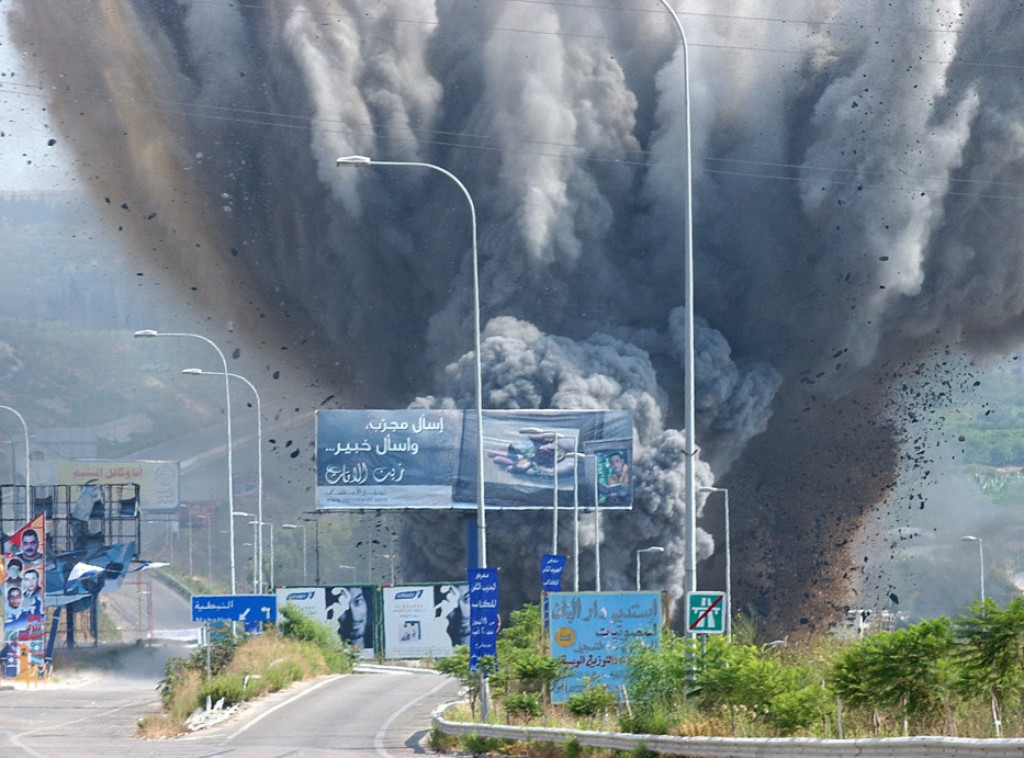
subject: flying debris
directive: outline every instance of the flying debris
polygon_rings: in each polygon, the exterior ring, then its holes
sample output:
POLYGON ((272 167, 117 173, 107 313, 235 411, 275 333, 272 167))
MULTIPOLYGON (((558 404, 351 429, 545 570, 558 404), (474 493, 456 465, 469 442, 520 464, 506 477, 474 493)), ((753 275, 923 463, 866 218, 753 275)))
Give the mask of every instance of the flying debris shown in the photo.
MULTIPOLYGON (((474 399, 472 220, 478 221, 484 408, 627 408, 635 413, 635 511, 603 522, 603 587, 628 588, 632 550, 657 538, 667 549, 650 578, 682 596, 685 510, 681 442, 685 82, 690 80, 693 134, 698 483, 729 487, 734 505, 735 607, 783 632, 817 627, 840 613, 851 585, 849 541, 898 476, 903 432, 936 393, 908 379, 939 350, 1002 351, 1017 342, 1022 311, 1022 216, 1012 192, 1024 155, 1015 125, 1024 120, 1017 76, 1024 17, 1006 4, 945 5, 928 0, 883 4, 844 0, 762 2, 755 17, 735 11, 703 15, 683 4, 693 70, 684 78, 678 36, 658 4, 489 2, 312 0, 304 5, 135 2, 114 3, 101 14, 74 0, 15 0, 10 22, 17 46, 35 61, 58 135, 75 155, 81 183, 131 246, 173 275, 181 290, 251 349, 278 344, 316 377, 329 404, 332 392, 358 407, 471 407, 474 399), (414 167, 337 169, 338 154, 437 164, 457 175, 474 198, 474 219, 450 182, 414 167), (1000 50, 999 66, 978 67, 1000 50)), ((540 513, 489 517, 491 562, 502 567, 502 602, 537 601, 539 551, 550 520, 540 513)), ((457 514, 406 517, 400 549, 405 577, 458 576, 464 563, 463 524, 457 514)), ((700 532, 699 556, 711 556, 715 541, 700 532)), ((925 451, 913 451, 915 465, 930 467, 925 451)), ((581 535, 588 551, 596 539, 590 526, 581 535)))

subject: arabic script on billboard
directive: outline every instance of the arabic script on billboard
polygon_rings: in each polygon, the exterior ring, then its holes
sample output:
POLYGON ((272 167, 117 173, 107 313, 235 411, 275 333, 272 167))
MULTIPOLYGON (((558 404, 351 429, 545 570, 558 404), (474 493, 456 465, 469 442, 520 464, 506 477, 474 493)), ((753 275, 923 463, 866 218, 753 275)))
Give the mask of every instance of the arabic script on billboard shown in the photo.
MULTIPOLYGON (((478 426, 475 412, 450 409, 416 410, 319 410, 316 416, 317 505, 320 510, 349 509, 475 508, 477 495, 478 426)), ((580 508, 591 508, 596 498, 602 508, 631 508, 632 499, 632 414, 628 411, 490 411, 483 413, 484 481, 487 507, 549 509, 557 499, 560 509, 572 509, 577 485, 580 508), (591 460, 587 467, 574 453, 581 453, 591 460)))

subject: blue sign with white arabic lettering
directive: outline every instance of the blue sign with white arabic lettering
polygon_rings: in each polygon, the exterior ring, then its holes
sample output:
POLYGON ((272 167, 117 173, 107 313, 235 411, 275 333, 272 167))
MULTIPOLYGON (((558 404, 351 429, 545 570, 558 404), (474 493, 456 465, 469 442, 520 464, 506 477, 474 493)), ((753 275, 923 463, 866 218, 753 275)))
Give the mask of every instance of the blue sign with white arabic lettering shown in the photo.
POLYGON ((219 620, 268 623, 276 622, 277 610, 276 595, 224 595, 222 596, 192 596, 192 621, 219 620))
POLYGON ((485 656, 496 656, 496 643, 499 626, 498 599, 498 571, 493 568, 474 568, 467 571, 469 590, 471 627, 470 632, 470 670, 477 670, 479 659, 485 656))

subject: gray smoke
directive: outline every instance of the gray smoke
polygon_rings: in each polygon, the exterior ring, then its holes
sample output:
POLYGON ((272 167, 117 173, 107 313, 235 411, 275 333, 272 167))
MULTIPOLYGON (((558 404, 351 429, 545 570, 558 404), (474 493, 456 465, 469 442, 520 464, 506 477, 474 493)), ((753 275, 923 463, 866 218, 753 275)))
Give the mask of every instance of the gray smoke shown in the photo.
MULTIPOLYGON (((79 178, 144 259, 253 341, 287 346, 312 373, 366 406, 472 405, 472 286, 467 203, 456 186, 433 171, 401 167, 335 168, 336 157, 353 154, 437 164, 457 175, 471 193, 479 221, 485 407, 631 408, 636 415, 636 511, 606 524, 606 586, 629 586, 633 549, 656 541, 668 550, 650 569, 678 595, 682 580, 680 329, 685 158, 682 55, 673 24, 656 1, 617 4, 490 0, 313 0, 240 5, 213 2, 17 0, 10 18, 31 77, 46 87, 54 130, 74 151, 79 178)), ((743 602, 780 620, 813 618, 833 607, 849 574, 845 539, 894 478, 898 429, 884 414, 888 385, 912 362, 948 345, 965 351, 1005 347, 1018 338, 1024 307, 1016 194, 1024 150, 1020 11, 1006 4, 919 0, 899 4, 829 0, 719 3, 679 2, 690 45, 695 207, 699 484, 727 484, 739 504, 735 548, 743 602)), ((514 599, 534 597, 536 544, 545 544, 546 519, 496 514, 493 553, 514 599)), ((404 574, 455 574, 461 560, 461 524, 432 520, 427 543, 418 519, 407 522, 404 574)), ((711 538, 701 534, 701 556, 711 553, 711 538)))

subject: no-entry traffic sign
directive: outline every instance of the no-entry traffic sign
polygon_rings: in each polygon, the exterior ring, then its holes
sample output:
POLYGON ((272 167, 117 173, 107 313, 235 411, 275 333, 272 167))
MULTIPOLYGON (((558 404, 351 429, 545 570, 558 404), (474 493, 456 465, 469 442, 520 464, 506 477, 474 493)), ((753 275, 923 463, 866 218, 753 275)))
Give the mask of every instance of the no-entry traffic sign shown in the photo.
POLYGON ((724 634, 725 610, 725 593, 720 591, 694 591, 687 593, 687 628, 690 632, 706 634, 724 634))

